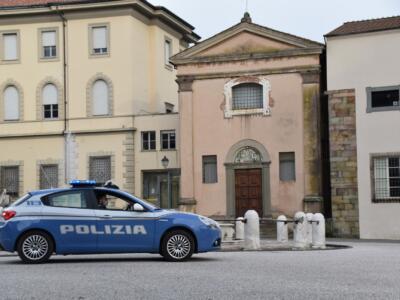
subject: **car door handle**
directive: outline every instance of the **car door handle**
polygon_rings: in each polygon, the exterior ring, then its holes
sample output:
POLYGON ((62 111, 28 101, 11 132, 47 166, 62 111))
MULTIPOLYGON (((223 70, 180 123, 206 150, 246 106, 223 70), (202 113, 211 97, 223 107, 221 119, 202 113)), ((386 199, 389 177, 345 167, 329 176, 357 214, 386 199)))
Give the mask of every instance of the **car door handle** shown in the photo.
POLYGON ((112 216, 110 215, 104 215, 102 216, 101 217, 101 218, 106 219, 112 219, 112 216))

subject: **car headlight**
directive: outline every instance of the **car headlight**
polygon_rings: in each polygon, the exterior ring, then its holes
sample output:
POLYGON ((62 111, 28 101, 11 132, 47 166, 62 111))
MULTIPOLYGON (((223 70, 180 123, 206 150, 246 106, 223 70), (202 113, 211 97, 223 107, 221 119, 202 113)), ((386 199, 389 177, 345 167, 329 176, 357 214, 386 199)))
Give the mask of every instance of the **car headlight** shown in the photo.
POLYGON ((199 216, 200 221, 204 224, 212 228, 220 228, 219 224, 215 221, 209 218, 203 216, 199 216))

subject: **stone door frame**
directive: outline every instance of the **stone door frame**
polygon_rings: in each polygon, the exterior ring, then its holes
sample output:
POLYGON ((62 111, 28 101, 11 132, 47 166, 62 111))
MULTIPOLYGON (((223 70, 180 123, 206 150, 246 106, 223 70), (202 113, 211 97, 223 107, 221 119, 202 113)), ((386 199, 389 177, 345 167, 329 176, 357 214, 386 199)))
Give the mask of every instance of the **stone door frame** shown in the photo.
POLYGON ((226 206, 227 216, 230 217, 235 218, 236 214, 236 210, 235 205, 236 205, 235 184, 235 169, 261 169, 262 181, 262 197, 263 217, 272 217, 271 206, 270 174, 270 164, 271 162, 269 153, 262 144, 254 140, 246 139, 248 140, 243 140, 233 145, 228 152, 225 162, 226 180, 226 206), (239 150, 246 147, 250 147, 255 149, 260 153, 261 161, 248 163, 239 163, 235 162, 235 156, 239 150))

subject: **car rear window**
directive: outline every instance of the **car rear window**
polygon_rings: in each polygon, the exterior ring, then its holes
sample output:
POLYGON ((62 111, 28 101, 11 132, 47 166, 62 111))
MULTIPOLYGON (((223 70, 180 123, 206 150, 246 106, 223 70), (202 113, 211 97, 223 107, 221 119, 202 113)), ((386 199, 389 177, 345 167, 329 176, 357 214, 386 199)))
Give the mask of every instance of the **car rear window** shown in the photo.
POLYGON ((31 198, 32 195, 28 193, 28 194, 25 195, 20 198, 14 202, 8 205, 7 207, 14 207, 18 206, 24 202, 28 199, 31 198))
POLYGON ((87 208, 88 206, 87 199, 84 192, 82 191, 74 191, 72 192, 67 192, 50 195, 46 196, 43 200, 44 205, 55 207, 78 208, 87 208))

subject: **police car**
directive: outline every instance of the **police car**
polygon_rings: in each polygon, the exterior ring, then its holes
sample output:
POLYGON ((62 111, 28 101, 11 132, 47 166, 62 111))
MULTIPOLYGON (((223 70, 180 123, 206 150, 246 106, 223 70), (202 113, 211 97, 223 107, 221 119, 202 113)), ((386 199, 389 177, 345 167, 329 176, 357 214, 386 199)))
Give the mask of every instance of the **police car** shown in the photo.
POLYGON ((30 263, 41 263, 47 261, 53 253, 62 255, 75 254, 124 253, 160 253, 167 261, 183 261, 189 259, 193 253, 198 253, 219 250, 221 242, 221 233, 218 223, 211 219, 199 215, 161 209, 149 203, 120 190, 111 183, 99 188, 94 181, 73 181, 71 188, 32 191, 8 207, 1 210, 0 221, 0 250, 11 252, 17 251, 23 262, 30 263))

